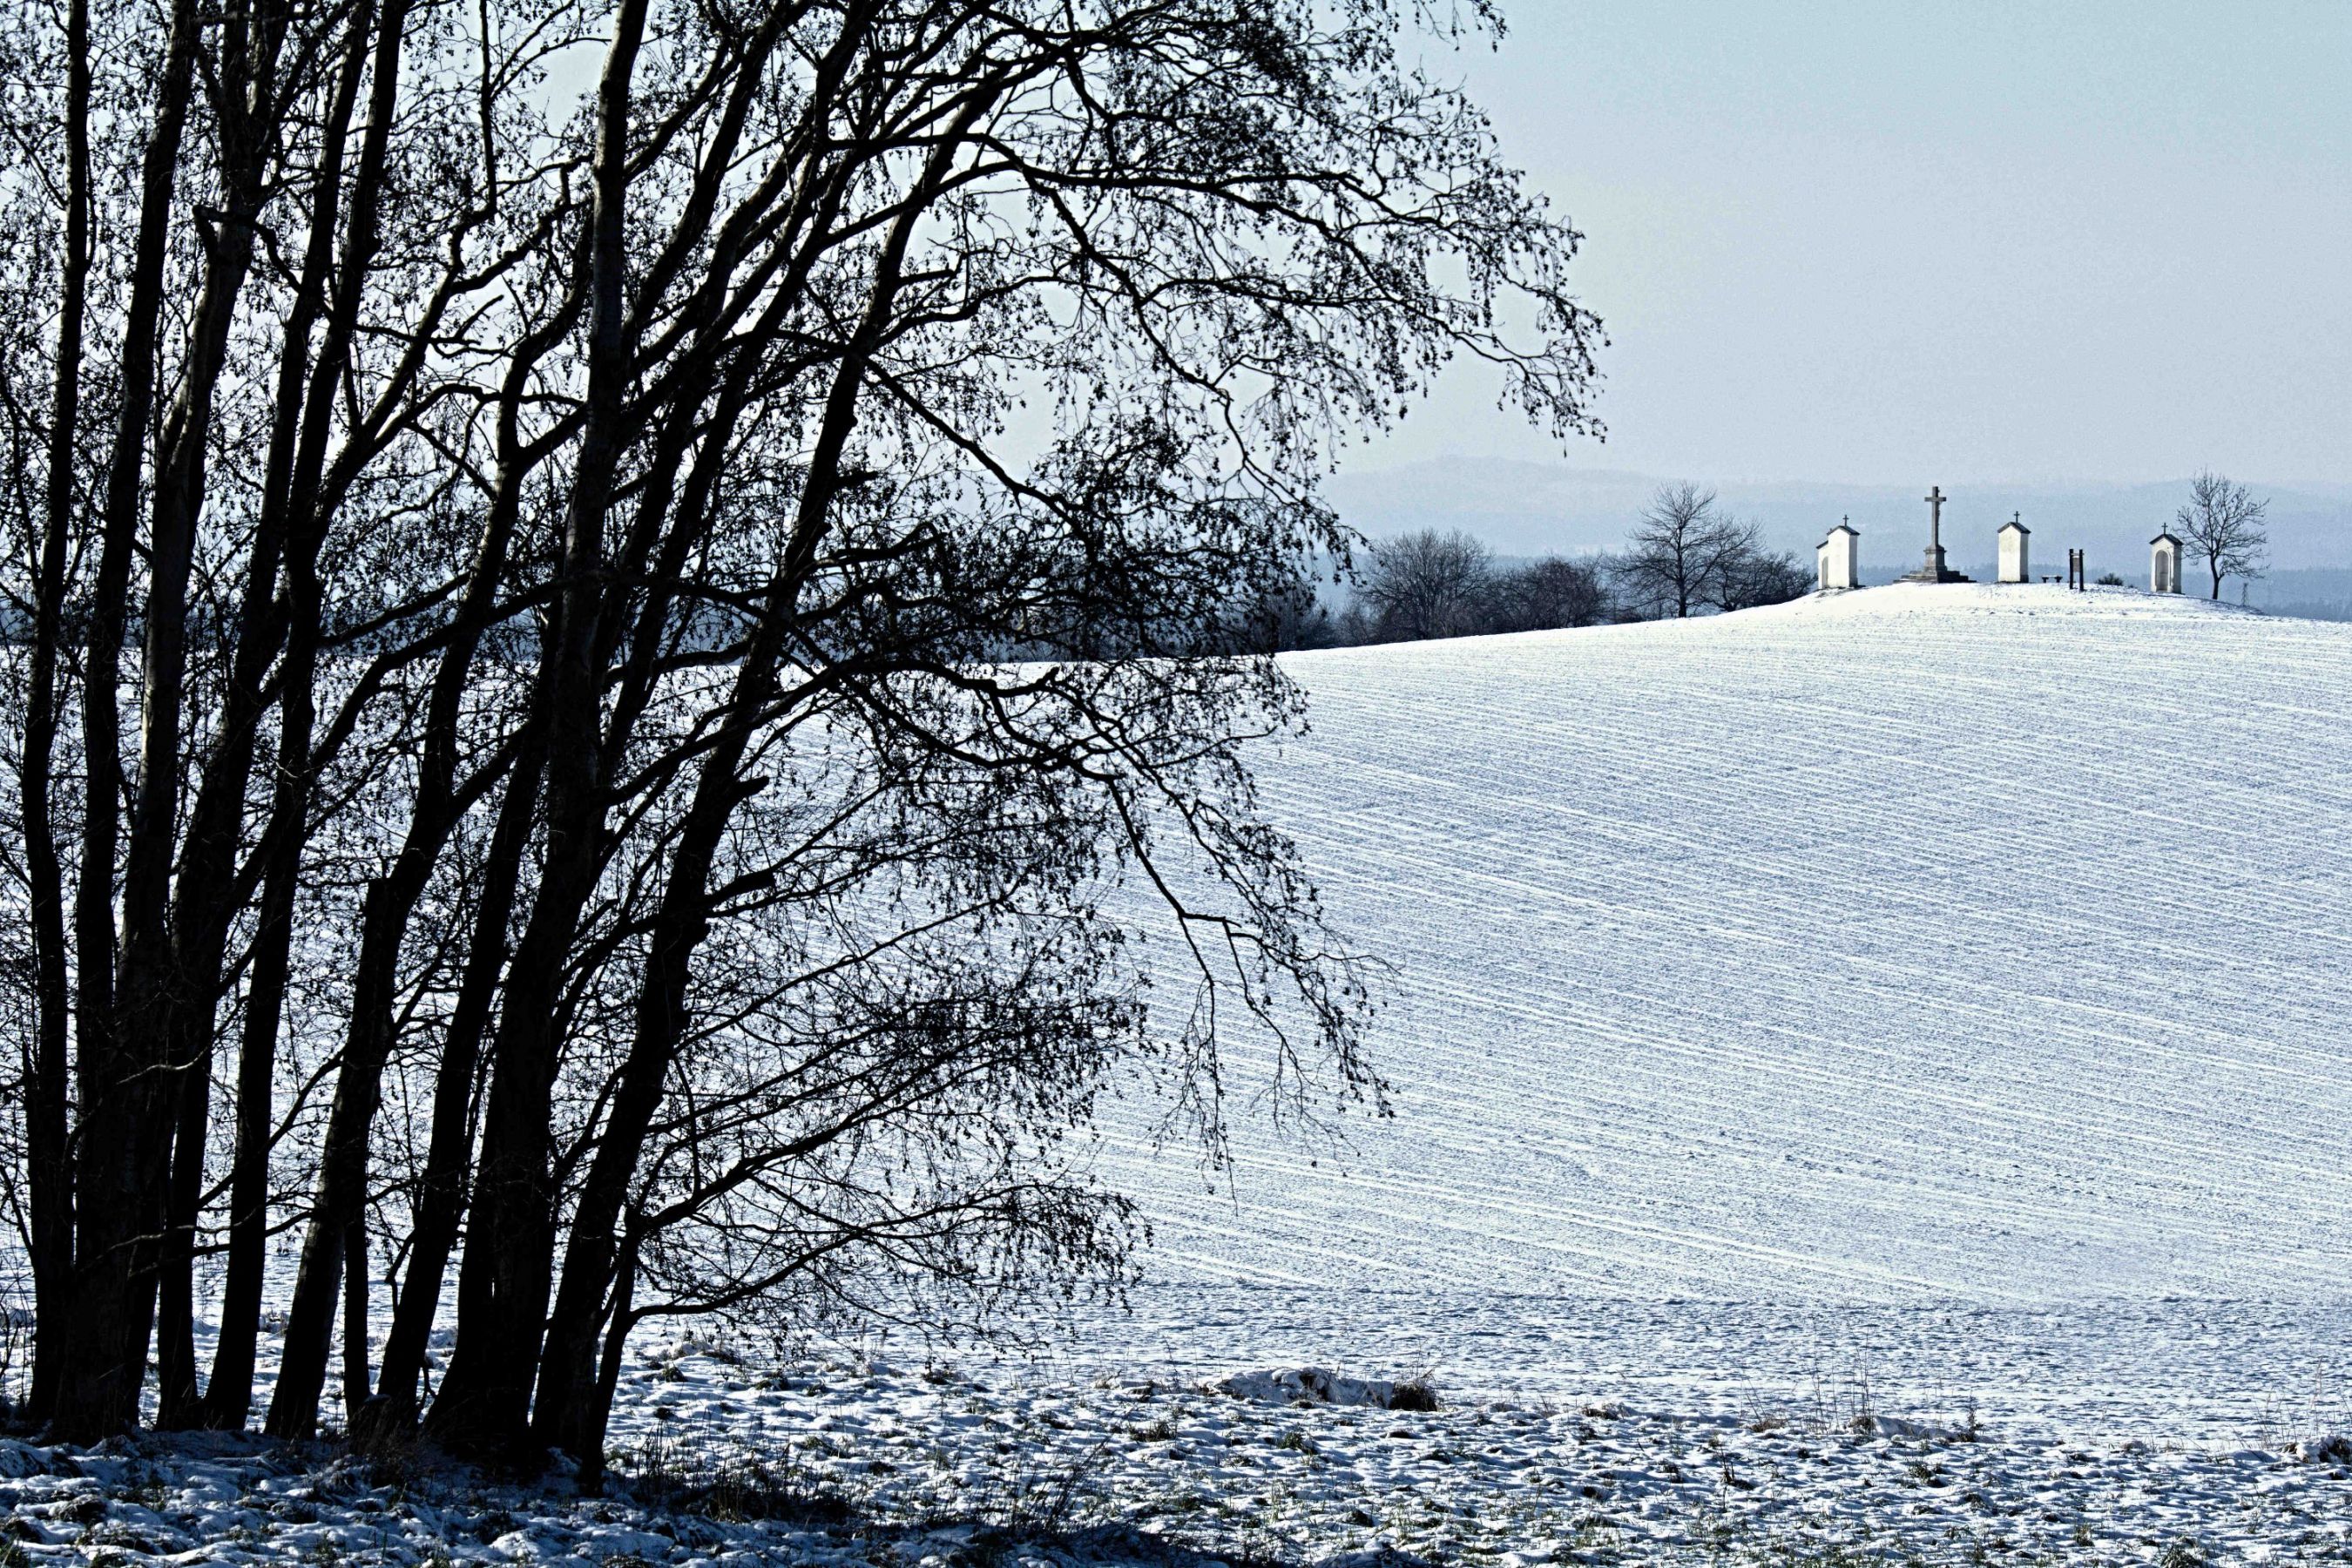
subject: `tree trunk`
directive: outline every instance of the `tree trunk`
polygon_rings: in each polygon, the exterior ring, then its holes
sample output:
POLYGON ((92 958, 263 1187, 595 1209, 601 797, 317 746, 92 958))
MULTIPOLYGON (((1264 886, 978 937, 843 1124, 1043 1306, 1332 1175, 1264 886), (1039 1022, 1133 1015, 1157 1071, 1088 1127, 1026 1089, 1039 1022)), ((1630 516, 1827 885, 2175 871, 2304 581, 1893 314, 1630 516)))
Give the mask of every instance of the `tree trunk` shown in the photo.
MULTIPOLYGON (((542 1446, 561 1447, 585 1467, 602 1453, 604 1415, 596 1397, 598 1329, 607 1321, 622 1242, 615 1231, 648 1127, 661 1101, 667 1071, 683 1034, 685 996, 692 953, 708 928, 704 913, 709 857, 700 823, 691 823, 672 872, 638 999, 635 1037, 573 1215, 560 1289, 547 1327, 532 1426, 542 1446)), ((735 803, 731 795, 716 812, 721 826, 735 803)))
POLYGON ((590 654, 599 641, 604 531, 623 441, 624 395, 630 368, 625 310, 625 205, 632 81, 646 18, 647 0, 622 0, 599 89, 590 267, 587 408, 566 521, 560 605, 548 712, 548 839, 538 898, 510 973, 493 1055, 493 1075, 474 1209, 460 1274, 458 1343, 426 1429, 458 1451, 528 1462, 529 1405, 553 1267, 554 1223, 550 1120, 557 1042, 553 1013, 562 964, 601 863, 604 800, 598 733, 600 682, 590 654))
MULTIPOLYGON (((769 619, 747 653, 729 702, 728 718, 698 776, 694 799, 679 833, 638 993, 632 1044, 574 1211, 560 1289, 547 1326, 533 1426, 541 1446, 561 1447, 584 1467, 599 1462, 609 1405, 598 1396, 596 1345, 600 1325, 625 1320, 625 1305, 608 1310, 623 1240, 616 1233, 630 1184, 687 1025, 687 994, 693 956, 709 930, 709 877, 714 856, 729 820, 747 792, 739 774, 752 728, 776 690, 775 669, 797 582, 771 584, 769 619)), ((832 489, 840 448, 835 445, 803 492, 803 517, 812 502, 820 518, 832 489)))
POLYGON ((599 1437, 592 1454, 579 1459, 579 1483, 585 1491, 600 1491, 605 1468, 602 1437, 607 1427, 628 1336, 637 1320, 633 1309, 638 1247, 633 1235, 625 1246, 616 1265, 612 1306, 609 1314, 601 1364, 594 1385, 593 1408, 584 1426, 593 1428, 599 1437))
MULTIPOLYGON (((236 854, 260 722, 267 705, 265 680, 285 631, 277 597, 289 544, 312 331, 323 310, 341 197, 344 143, 368 55, 370 11, 364 7, 352 19, 317 163, 305 252, 291 309, 282 330, 261 502, 251 544, 226 700, 192 811, 173 893, 172 1028, 182 1038, 176 1056, 193 1064, 184 1094, 161 1297, 159 1426, 167 1429, 212 1424, 215 1410, 198 1394, 194 1368, 191 1266, 205 1160, 216 1009, 226 941, 235 912, 236 854)), ((300 837, 300 819, 272 816, 300 837)), ((240 1410, 249 1404, 249 1368, 246 1392, 231 1395, 240 1410)))
MULTIPOLYGON (((209 1074, 209 1030, 186 1027, 187 989, 175 971, 168 909, 181 798, 181 737, 184 721, 188 584, 205 490, 211 420, 238 303, 249 268, 274 134, 247 111, 277 101, 275 68, 284 14, 267 8, 241 15, 224 29, 216 81, 223 211, 204 216, 204 274, 173 399, 158 435, 153 468, 148 584, 142 616, 139 774, 125 855, 121 909, 121 954, 114 988, 110 1068, 122 1086, 102 1131, 83 1124, 112 1180, 83 1193, 82 1213, 117 1209, 113 1222, 139 1227, 118 1240, 124 1300, 93 1314, 117 1335, 108 1355, 118 1372, 143 1367, 159 1282, 165 1284, 165 1393, 178 1418, 193 1402, 194 1359, 188 1273, 194 1215, 178 1224, 170 1204, 172 1148, 196 1078, 209 1074)), ((198 1146, 185 1186, 191 1210, 201 1184, 203 1152, 198 1146)), ((136 1385, 121 1419, 135 1418, 136 1385)), ((200 1146, 203 1107, 194 1116, 200 1146)))
MULTIPOLYGON (((390 995, 399 942, 394 934, 389 956, 370 967, 383 942, 386 901, 399 895, 380 881, 371 886, 364 906, 361 965, 353 983, 352 1039, 347 1041, 320 1160, 319 1198, 307 1233, 268 1425, 278 1436, 308 1436, 314 1426, 346 1237, 357 1224, 365 1194, 368 1132, 379 1100, 383 1053, 389 1052, 390 995)), ((397 92, 406 12, 405 0, 390 0, 374 17, 369 122, 354 179, 351 212, 327 329, 313 372, 288 486, 287 512, 299 536, 295 549, 306 572, 322 545, 330 501, 320 491, 336 395, 348 365, 363 287, 376 249, 378 212, 397 92)), ((356 90, 360 39, 367 36, 368 11, 354 19, 354 50, 343 86, 356 90)))
POLYGON ((125 864, 121 919, 123 948, 116 997, 117 1026, 137 1047, 131 1059, 155 1080, 145 1099, 155 1125, 137 1130, 142 1195, 140 1211, 155 1206, 155 1284, 160 1286, 163 1425, 184 1425, 195 1405, 191 1266, 204 1165, 214 996, 205 980, 181 973, 169 912, 181 795, 180 747, 184 717, 188 584, 206 479, 206 449, 213 405, 238 298, 247 273, 260 196, 260 169, 248 163, 211 247, 188 357, 158 459, 142 659, 140 774, 125 864))
MULTIPOLYGON (((544 767, 544 669, 515 753, 487 861, 464 973, 444 1039, 426 1163, 415 1203, 407 1275, 387 1337, 376 1396, 353 1435, 364 1442, 407 1436, 415 1427, 425 1350, 467 1201, 467 1176, 472 1162, 475 1104, 482 1044, 503 972, 522 864, 536 817, 544 767)), ((521 488, 532 463, 523 450, 518 417, 532 366, 569 329, 574 309, 569 305, 526 342, 510 368, 499 404, 497 479, 476 564, 434 699, 431 731, 453 748, 466 664, 488 620, 518 525, 521 488)), ((428 803, 421 791, 409 832, 413 840, 428 803)), ((427 781, 442 775, 430 765, 423 771, 427 781)))
MULTIPOLYGON (((194 1229, 202 1195, 208 1137, 212 1056, 210 1006, 205 1007, 201 1045, 175 1041, 173 1060, 188 1059, 189 1070, 176 1088, 177 1104, 169 1168, 157 1328, 158 1429, 184 1429, 203 1424, 193 1336, 193 1258, 194 1229)), ((190 997, 181 996, 173 1011, 193 1011, 190 997)), ((184 1028, 194 1023, 183 1015, 184 1028)))
POLYGON ((595 860, 576 841, 551 854, 530 921, 512 963, 492 1055, 493 1080, 483 1126, 478 1179, 459 1279, 457 1341, 449 1368, 425 1426, 436 1440, 467 1457, 516 1461, 526 1457, 530 1397, 548 1301, 553 1240, 552 1151, 550 1123, 556 1040, 554 1013, 563 957, 593 881, 595 860))
POLYGON ((120 833, 121 750, 120 667, 156 366, 155 348, 175 176, 190 94, 199 19, 194 0, 174 0, 160 74, 157 110, 142 154, 141 212, 121 337, 118 417, 110 451, 98 574, 93 587, 83 692, 85 808, 79 889, 76 902, 80 1137, 76 1167, 75 1273, 48 1433, 55 1441, 91 1443, 128 1428, 137 1418, 151 1321, 161 1191, 152 1175, 160 1161, 156 1086, 127 1045, 116 1016, 113 870, 120 833))
POLYGON ((289 637, 276 787, 263 852, 266 863, 238 1068, 235 1147, 230 1183, 228 1253, 214 1363, 201 1411, 202 1425, 214 1429, 241 1430, 250 1412, 260 1310, 267 1267, 268 1173, 273 1134, 276 1049, 290 969, 293 913, 310 789, 310 748, 315 710, 312 694, 318 615, 316 582, 302 590, 299 573, 289 587, 299 607, 289 637))
POLYGON ((437 1072, 428 1154, 414 1215, 408 1269, 385 1344, 377 1388, 379 1436, 405 1435, 415 1422, 425 1352, 465 1207, 467 1174, 471 1163, 476 1083, 490 1008, 502 973, 521 865, 536 811, 542 761, 535 745, 527 744, 511 773, 487 860, 466 969, 449 1024, 437 1072))
POLYGON ((79 410, 79 379, 89 263, 89 16, 87 0, 70 0, 66 23, 68 88, 64 131, 68 161, 66 230, 47 460, 45 512, 36 588, 35 620, 22 746, 20 780, 31 931, 34 942, 37 1024, 26 1064, 25 1121, 30 1252, 36 1302, 34 1363, 26 1413, 37 1422, 47 1418, 55 1402, 73 1264, 73 1195, 68 1111, 68 1020, 71 1008, 65 923, 64 878, 51 809, 51 770, 58 723, 58 683, 79 410))
POLYGON ((318 1179, 282 1342, 280 1370, 265 1429, 273 1436, 300 1440, 313 1436, 326 1373, 338 1297, 347 1268, 344 1249, 365 1198, 368 1135, 381 1098, 381 1076, 391 1047, 394 979, 399 940, 392 908, 399 897, 387 878, 372 881, 362 904, 361 953, 352 979, 351 1031, 346 1039, 320 1161, 318 1179))
POLYGON ((367 1270, 369 1252, 364 1217, 353 1219, 347 1232, 342 1249, 346 1271, 343 1297, 342 1354, 342 1384, 347 1433, 369 1397, 372 1379, 369 1365, 370 1282, 367 1270))

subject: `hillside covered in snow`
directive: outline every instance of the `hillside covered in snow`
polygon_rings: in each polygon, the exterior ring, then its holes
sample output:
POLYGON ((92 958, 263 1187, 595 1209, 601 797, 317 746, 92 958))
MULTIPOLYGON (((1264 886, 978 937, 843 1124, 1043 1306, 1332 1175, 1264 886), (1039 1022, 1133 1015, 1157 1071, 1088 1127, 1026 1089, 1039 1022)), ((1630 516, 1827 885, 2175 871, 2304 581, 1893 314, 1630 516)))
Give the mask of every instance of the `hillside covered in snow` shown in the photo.
POLYGON ((1590 1296, 2021 1302, 2163 1297, 2322 1299, 2352 1289, 2352 626, 2270 618, 2126 590, 1895 586, 1706 620, 1313 653, 1288 661, 1310 698, 1311 733, 1261 761, 1269 805, 1300 843, 1340 927, 1389 967, 1374 1042, 1398 1095, 1393 1121, 1353 1121, 1351 1150, 1308 1149, 1245 1123, 1229 1193, 1134 1137, 1114 1141, 1107 1175, 1147 1194, 1163 1279, 1465 1288, 1590 1296))
POLYGON ((0 1439, 0 1499, 21 1561, 701 1563, 2285 1563, 2352 1559, 2352 1408, 2342 1371, 2352 1272, 2343 1129, 2352 1122, 2351 848, 2352 626, 2279 620, 2126 591, 1885 588, 1701 621, 1300 655, 1313 731, 1261 763, 1270 806, 1298 837, 1338 921, 1389 967, 1376 1040, 1399 1110, 1337 1157, 1239 1117, 1234 1190, 1204 1194, 1198 1169, 1132 1131, 1108 1144, 1103 1175, 1145 1199, 1160 1281, 1028 1352, 875 1335, 785 1360, 715 1332, 640 1332, 614 1388, 610 1496, 510 1483, 413 1455, 377 1465, 237 1436, 153 1440, 80 1453, 0 1439), (1435 1410, 1299 1399, 1318 1365, 1381 1380, 1434 1369, 1435 1410))

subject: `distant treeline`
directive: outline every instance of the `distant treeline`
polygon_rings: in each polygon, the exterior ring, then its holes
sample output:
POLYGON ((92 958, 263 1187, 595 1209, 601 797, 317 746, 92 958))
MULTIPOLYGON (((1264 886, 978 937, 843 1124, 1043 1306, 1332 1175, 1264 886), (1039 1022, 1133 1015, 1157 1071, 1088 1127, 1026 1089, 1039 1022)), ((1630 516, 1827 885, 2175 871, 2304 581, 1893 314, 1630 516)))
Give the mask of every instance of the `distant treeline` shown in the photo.
POLYGON ((1500 559, 1478 540, 1458 531, 1423 530, 1370 544, 1343 581, 1336 602, 1306 577, 1269 594, 1242 613, 1223 640, 1252 651, 1278 651, 1586 626, 1722 612, 1792 600, 1812 590, 1815 577, 1790 552, 1767 552, 1753 525, 1717 511, 1714 493, 1685 485, 1664 489, 1640 518, 1624 551, 1579 558, 1500 559))

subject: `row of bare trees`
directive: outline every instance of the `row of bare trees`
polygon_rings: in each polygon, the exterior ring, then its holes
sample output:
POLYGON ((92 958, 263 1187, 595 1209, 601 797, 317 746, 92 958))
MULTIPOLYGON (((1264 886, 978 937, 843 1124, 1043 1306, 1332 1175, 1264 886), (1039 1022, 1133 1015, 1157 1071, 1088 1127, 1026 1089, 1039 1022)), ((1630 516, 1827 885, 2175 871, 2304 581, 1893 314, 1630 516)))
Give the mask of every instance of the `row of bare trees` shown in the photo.
POLYGON ((1553 557, 1518 563, 1498 563, 1485 543, 1459 531, 1423 530, 1373 543, 1367 549, 1348 603, 1337 616, 1326 614, 1315 630, 1317 646, 1366 644, 1583 626, 1618 618, 1605 563, 1553 557))
POLYGON ((1286 1103, 1379 1099, 1359 1044, 1364 996, 1286 841, 1256 811, 1244 743, 1296 720, 1296 692, 1214 629, 1346 546, 1312 489, 1336 434, 1378 425, 1452 354, 1491 361, 1531 418, 1580 429, 1597 331, 1565 284, 1576 237, 1505 169, 1475 110, 1412 64, 1422 8, 1366 0, 271 0, 240 7, 19 0, 0 26, 7 153, 0 175, 0 408, 14 800, 5 975, 20 1071, 5 1090, 9 1207, 35 1281, 37 1356, 25 1414, 59 1438, 248 1422, 266 1383, 270 1432, 310 1435, 337 1394, 357 1436, 425 1433, 482 1457, 571 1452, 593 1474, 625 1338, 650 1317, 730 1313, 790 1326, 845 1313, 964 1323, 1035 1281, 1118 1280, 1135 1237, 1127 1206, 1087 1179, 1084 1134, 1121 1068, 1214 1143, 1230 1033, 1264 1028, 1286 1103))
POLYGON ((1386 642, 1580 626, 1612 619, 1612 599, 1601 569, 1594 563, 1553 557, 1516 565, 1498 566, 1484 543, 1458 531, 1421 531, 1373 544, 1354 589, 1354 601, 1333 622, 1330 640, 1351 643, 1386 642))
POLYGON ((1347 602, 1336 615, 1319 603, 1314 584, 1303 581, 1268 601, 1239 630, 1237 640, 1248 646, 1288 649, 1577 627, 1748 608, 1799 597, 1814 588, 1813 577, 1790 553, 1767 552, 1755 525, 1718 511, 1713 493, 1687 484, 1664 487, 1641 517, 1624 551, 1576 561, 1556 555, 1522 563, 1499 563, 1485 543, 1458 531, 1421 530, 1375 542, 1365 550, 1347 602))

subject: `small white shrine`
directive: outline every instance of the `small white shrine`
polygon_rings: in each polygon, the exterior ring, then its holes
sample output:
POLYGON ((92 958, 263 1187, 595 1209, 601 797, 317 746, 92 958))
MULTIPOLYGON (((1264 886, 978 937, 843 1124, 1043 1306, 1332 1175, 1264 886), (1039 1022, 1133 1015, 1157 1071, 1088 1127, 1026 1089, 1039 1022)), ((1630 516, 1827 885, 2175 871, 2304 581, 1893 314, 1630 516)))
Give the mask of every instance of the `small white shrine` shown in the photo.
POLYGON ((2022 524, 2019 515, 2013 514, 2012 519, 1997 531, 1999 568, 1996 580, 2000 584, 2026 584, 2032 582, 2029 547, 2030 531, 2022 524))
POLYGON ((2183 542, 2168 530, 2161 532, 2151 541, 2150 591, 2158 594, 2179 594, 2182 592, 2182 572, 2183 542))
POLYGON ((1858 587, 1858 532, 1851 527, 1849 519, 1842 519, 1817 548, 1818 588, 1822 591, 1845 590, 1858 587))

